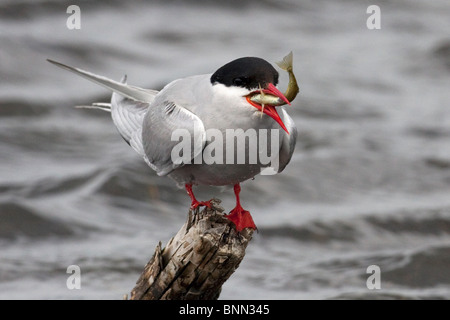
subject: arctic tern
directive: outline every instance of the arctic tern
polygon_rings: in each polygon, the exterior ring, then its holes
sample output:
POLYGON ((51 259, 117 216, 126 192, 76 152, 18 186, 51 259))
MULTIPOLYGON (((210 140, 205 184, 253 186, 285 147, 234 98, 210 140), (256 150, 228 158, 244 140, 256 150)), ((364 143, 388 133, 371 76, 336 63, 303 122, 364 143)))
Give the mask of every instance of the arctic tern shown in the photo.
MULTIPOLYGON (((126 76, 119 82, 48 59, 50 63, 77 74, 113 91, 111 103, 94 103, 92 107, 110 111, 114 123, 123 139, 134 149, 159 176, 168 176, 177 182, 178 186, 184 186, 191 199, 191 207, 212 206, 208 201, 197 201, 192 189, 192 185, 207 185, 218 186, 233 185, 236 198, 236 206, 226 217, 234 223, 238 232, 246 228, 257 229, 249 212, 243 209, 240 203, 240 182, 253 178, 269 165, 260 161, 250 163, 246 154, 246 163, 198 163, 194 161, 186 162, 174 161, 172 150, 179 142, 172 139, 173 131, 182 129, 190 134, 192 138, 191 150, 187 153, 193 159, 201 155, 212 141, 209 129, 215 129, 224 134, 230 129, 239 130, 244 133, 251 129, 255 131, 259 138, 261 132, 277 130, 277 150, 271 150, 271 157, 278 157, 276 172, 282 172, 290 160, 296 144, 297 130, 291 118, 280 104, 290 104, 290 102, 277 88, 279 74, 271 64, 263 59, 255 57, 244 57, 232 61, 224 65, 211 74, 197 75, 172 81, 159 91, 140 88, 126 83, 126 76), (277 101, 276 105, 257 103, 263 101, 277 101)), ((290 80, 287 94, 292 102, 298 92, 298 87, 292 74, 296 87, 292 89, 290 80)), ((234 148, 234 153, 249 152, 249 144, 244 149, 234 148)), ((292 72, 292 52, 287 61, 292 72)), ((227 140, 223 138, 222 145, 225 153, 227 140)), ((266 144, 269 148, 270 138, 266 144)))

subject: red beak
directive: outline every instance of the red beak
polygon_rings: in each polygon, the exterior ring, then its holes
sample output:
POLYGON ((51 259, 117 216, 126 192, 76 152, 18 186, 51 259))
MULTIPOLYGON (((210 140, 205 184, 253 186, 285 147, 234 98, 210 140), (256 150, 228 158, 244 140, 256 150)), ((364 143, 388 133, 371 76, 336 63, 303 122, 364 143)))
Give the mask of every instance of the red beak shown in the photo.
POLYGON ((288 99, 284 96, 282 92, 281 92, 271 83, 269 83, 266 89, 263 90, 264 93, 267 93, 278 97, 288 104, 288 105, 292 105, 291 104, 288 99))
MULTIPOLYGON (((248 103, 257 108, 258 110, 263 111, 263 113, 269 116, 277 122, 283 129, 288 134, 290 133, 289 132, 277 112, 274 106, 269 105, 265 105, 263 110, 262 106, 252 101, 251 101, 249 96, 247 96, 247 99, 248 103)), ((280 98, 288 104, 291 105, 289 101, 273 84, 269 83, 266 89, 263 90, 264 93, 267 93, 280 98)))

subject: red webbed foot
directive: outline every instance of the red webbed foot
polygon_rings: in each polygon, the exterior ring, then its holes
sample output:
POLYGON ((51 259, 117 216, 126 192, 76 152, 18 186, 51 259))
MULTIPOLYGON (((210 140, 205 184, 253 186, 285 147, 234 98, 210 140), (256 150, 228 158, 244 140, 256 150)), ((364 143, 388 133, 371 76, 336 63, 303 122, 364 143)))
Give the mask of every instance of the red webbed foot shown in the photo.
POLYGON ((243 209, 240 203, 239 193, 241 191, 239 183, 234 186, 234 190, 236 198, 236 206, 229 214, 224 216, 234 223, 238 232, 242 231, 246 228, 250 228, 256 230, 256 226, 249 211, 243 209))
POLYGON ((225 216, 227 218, 234 223, 238 232, 242 231, 246 228, 250 228, 254 230, 256 230, 257 229, 255 224, 249 211, 245 210, 240 206, 236 206, 229 214, 225 216))
POLYGON ((197 209, 198 207, 205 206, 209 208, 210 209, 212 209, 212 205, 210 201, 201 201, 193 200, 191 204, 191 209, 197 209))
POLYGON ((210 209, 212 209, 212 203, 211 205, 210 201, 199 201, 196 199, 194 194, 192 190, 192 185, 190 184, 186 184, 185 187, 187 192, 191 199, 191 209, 196 209, 201 206, 205 206, 209 208, 210 209))

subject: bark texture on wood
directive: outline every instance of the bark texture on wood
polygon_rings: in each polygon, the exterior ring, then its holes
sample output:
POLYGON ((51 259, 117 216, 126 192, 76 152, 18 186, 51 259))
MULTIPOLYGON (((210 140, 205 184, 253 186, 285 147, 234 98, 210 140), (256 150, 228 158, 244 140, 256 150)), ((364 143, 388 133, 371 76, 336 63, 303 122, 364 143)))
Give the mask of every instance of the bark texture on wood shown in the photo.
POLYGON ((218 298, 223 284, 238 267, 244 256, 246 247, 253 234, 253 230, 246 229, 238 233, 233 225, 224 215, 224 210, 220 206, 220 199, 211 199, 212 209, 206 208, 202 210, 190 210, 187 221, 179 231, 169 242, 163 250, 159 243, 153 256, 149 261, 131 293, 131 300, 205 300, 218 298))

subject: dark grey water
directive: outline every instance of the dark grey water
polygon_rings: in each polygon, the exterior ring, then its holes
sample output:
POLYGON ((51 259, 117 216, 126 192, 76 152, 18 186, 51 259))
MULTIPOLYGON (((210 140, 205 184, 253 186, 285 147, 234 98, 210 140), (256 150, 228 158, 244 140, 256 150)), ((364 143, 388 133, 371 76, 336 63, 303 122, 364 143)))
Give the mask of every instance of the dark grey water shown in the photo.
MULTIPOLYGON (((249 245, 244 262, 223 288, 221 299, 264 299, 391 298, 395 299, 450 298, 450 19, 449 1, 313 1, 275 0, 239 2, 193 1, 154 1, 150 4, 139 1, 78 2, 81 8, 81 30, 66 29, 68 1, 23 1, 1 0, 0 13, 0 299, 119 299, 130 291, 159 240, 165 242, 184 224, 189 203, 188 196, 168 179, 157 177, 121 139, 107 114, 91 110, 76 110, 72 106, 108 100, 109 92, 46 63, 47 57, 117 79, 126 73, 131 84, 157 89, 174 79, 194 74, 211 72, 228 61, 241 56, 258 56, 274 62, 293 49, 295 69, 301 92, 289 112, 299 128, 299 141, 291 165, 279 176, 263 176, 243 184, 242 201, 251 212, 260 231, 249 245), (381 6, 381 30, 366 29, 366 8, 373 3, 381 6), (82 268, 81 290, 68 290, 66 268, 74 263, 82 268), (366 268, 376 264, 381 270, 381 290, 368 290, 366 268)), ((233 208, 233 192, 204 187, 199 193, 200 198, 221 197, 227 210, 233 208)), ((282 74, 280 88, 287 86, 287 76, 282 74)))

